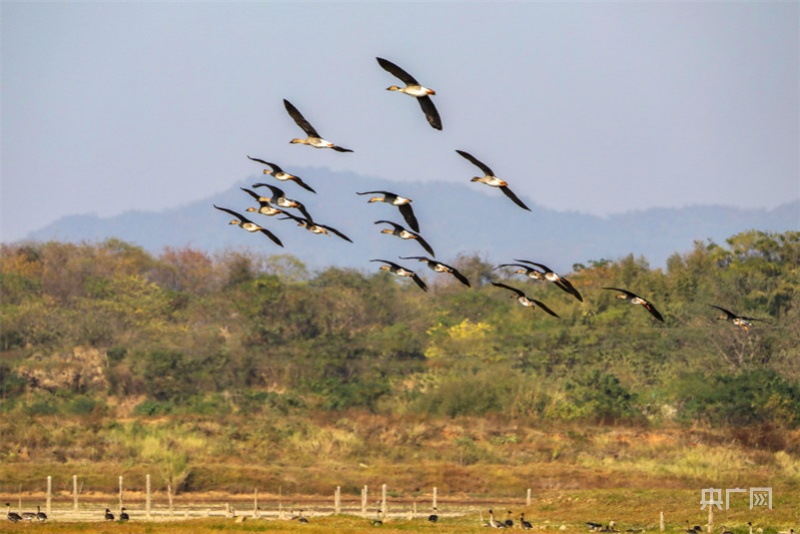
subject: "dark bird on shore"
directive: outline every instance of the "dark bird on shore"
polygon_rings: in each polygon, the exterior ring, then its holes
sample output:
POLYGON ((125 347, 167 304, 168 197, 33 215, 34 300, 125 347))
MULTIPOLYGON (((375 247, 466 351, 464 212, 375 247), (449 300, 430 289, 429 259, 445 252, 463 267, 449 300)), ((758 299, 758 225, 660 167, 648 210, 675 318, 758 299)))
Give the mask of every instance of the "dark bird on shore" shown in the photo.
POLYGON ((422 236, 417 233, 407 230, 403 226, 393 222, 385 220, 379 220, 373 224, 388 224, 392 226, 392 229, 386 228, 381 230, 381 233, 393 235, 405 240, 416 240, 427 252, 433 256, 436 256, 432 248, 422 236))
POLYGON ((106 508, 105 511, 104 519, 107 521, 114 521, 115 517, 113 513, 111 513, 110 509, 106 508))
POLYGON ((405 268, 391 261, 380 259, 372 259, 371 262, 382 262, 386 265, 381 265, 379 269, 387 271, 397 276, 408 277, 412 279, 422 290, 427 292, 428 288, 422 279, 413 271, 405 268))
POLYGON ((421 262, 425 262, 429 268, 438 273, 443 273, 450 274, 466 286, 471 287, 469 280, 455 268, 446 264, 424 256, 412 256, 408 257, 400 257, 400 259, 413 259, 421 262))
POLYGON ((438 513, 438 508, 434 506, 432 510, 434 512, 428 516, 428 521, 434 523, 438 521, 439 517, 437 511, 438 513))
POLYGON ((329 148, 341 152, 353 152, 352 150, 341 147, 321 137, 315 129, 304 117, 295 106, 285 99, 283 99, 284 105, 289 114, 298 126, 305 132, 308 137, 304 139, 300 138, 295 138, 290 141, 291 144, 302 144, 309 145, 315 148, 329 148))
POLYGON ((472 178, 471 182, 480 182, 490 186, 499 188, 504 194, 519 206, 526 210, 531 211, 529 207, 522 202, 511 190, 508 186, 507 181, 498 178, 489 167, 467 152, 460 150, 456 150, 457 153, 481 169, 486 174, 481 177, 477 176, 472 178))
POLYGON ((419 232, 419 225, 412 208, 410 204, 412 200, 387 191, 368 191, 364 192, 357 192, 358 195, 379 194, 383 196, 373 197, 369 199, 368 203, 382 202, 397 206, 400 212, 413 231, 419 232))
POLYGON ((266 201, 277 205, 282 208, 294 208, 299 210, 307 220, 313 220, 303 204, 300 202, 287 197, 282 189, 272 185, 264 183, 257 183, 253 185, 254 188, 263 187, 269 188, 272 193, 273 197, 265 197, 266 201))
POLYGON ((615 296, 616 298, 625 300, 633 304, 637 304, 641 305, 651 314, 657 319, 662 322, 665 322, 662 316, 650 302, 643 298, 627 290, 613 287, 603 287, 602 289, 618 291, 622 293, 615 296))
POLYGON ((5 503, 5 504, 7 508, 7 518, 8 520, 16 523, 17 522, 22 520, 22 516, 15 512, 12 512, 10 503, 5 503))
POLYGON ((317 192, 307 184, 298 176, 285 172, 276 164, 261 159, 250 157, 248 154, 247 158, 253 161, 269 166, 271 169, 264 169, 262 173, 271 175, 279 181, 292 181, 307 190, 313 193, 317 192))
POLYGON ((47 521, 48 518, 46 513, 41 511, 41 507, 37 504, 37 509, 36 518, 37 520, 42 522, 47 521))
POLYGON ((514 293, 511 297, 516 299, 522 306, 529 307, 534 311, 537 306, 549 314, 557 318, 560 317, 543 303, 539 301, 526 296, 524 292, 520 290, 502 283, 491 281, 491 283, 495 286, 506 289, 514 293))
POLYGON ((349 237, 333 227, 314 222, 302 217, 298 217, 287 212, 283 213, 287 216, 283 218, 294 220, 298 225, 310 231, 311 233, 329 235, 332 233, 341 238, 351 243, 353 242, 349 237))
POLYGON ((125 507, 120 508, 119 520, 124 522, 129 520, 129 516, 127 512, 125 507))
POLYGON ((519 521, 520 521, 521 528, 525 530, 529 530, 533 528, 533 526, 531 522, 527 521, 524 517, 524 513, 520 513, 519 521))
POLYGON ((719 316, 718 319, 730 322, 734 325, 748 331, 752 325, 750 321, 763 321, 763 320, 750 317, 747 317, 736 314, 724 308, 714 305, 709 305, 712 307, 723 312, 723 315, 719 316))
POLYGON ((413 97, 417 100, 430 125, 437 130, 442 130, 442 125, 440 116, 430 96, 436 94, 434 90, 423 86, 412 76, 407 72, 395 64, 383 58, 377 57, 377 61, 382 68, 402 81, 405 85, 403 88, 396 85, 387 86, 387 90, 401 92, 413 97))
POLYGON ((260 232, 268 237, 279 246, 283 247, 283 245, 279 238, 267 229, 260 226, 246 218, 242 215, 230 209, 214 205, 215 208, 233 215, 236 219, 231 220, 229 224, 236 225, 249 232, 260 232))
MULTIPOLYGON (((582 296, 574 287, 571 282, 543 264, 533 262, 526 260, 515 259, 515 261, 529 264, 542 269, 542 275, 545 280, 552 282, 557 286, 566 292, 569 293, 582 302, 583 300, 582 296)), ((535 276, 528 275, 532 277, 537 277, 535 276)))

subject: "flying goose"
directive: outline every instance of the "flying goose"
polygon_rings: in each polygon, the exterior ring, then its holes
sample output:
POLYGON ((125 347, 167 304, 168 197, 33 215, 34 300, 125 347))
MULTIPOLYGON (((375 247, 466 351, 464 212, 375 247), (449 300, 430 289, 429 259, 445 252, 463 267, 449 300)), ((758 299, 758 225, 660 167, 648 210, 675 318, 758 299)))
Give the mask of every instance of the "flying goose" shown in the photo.
POLYGON ((633 304, 637 304, 641 305, 659 321, 664 322, 664 320, 662 316, 650 302, 643 298, 627 290, 613 287, 603 287, 602 289, 618 291, 622 293, 615 296, 617 298, 625 300, 633 304))
POLYGON ((529 307, 534 311, 537 306, 549 314, 557 318, 560 317, 543 303, 539 301, 526 296, 525 293, 520 290, 502 283, 491 281, 491 283, 495 286, 503 288, 513 292, 512 298, 516 298, 517 300, 522 306, 529 307))
POLYGON ((343 233, 332 227, 317 223, 305 218, 295 216, 287 212, 283 213, 287 216, 283 218, 289 218, 297 222, 298 226, 304 227, 306 229, 315 234, 320 234, 329 235, 332 233, 345 240, 352 243, 352 240, 343 233))
POLYGON ((307 139, 295 138, 290 141, 291 144, 304 144, 309 145, 315 148, 330 148, 340 152, 353 152, 352 150, 341 147, 321 137, 314 128, 303 116, 288 100, 284 99, 284 105, 288 113, 296 123, 308 136, 307 139))
POLYGON ((412 76, 400 67, 385 59, 377 57, 378 64, 385 70, 400 79, 405 84, 405 88, 394 85, 387 87, 387 90, 401 92, 416 98, 420 105, 430 125, 437 130, 442 130, 442 123, 438 112, 429 95, 436 95, 434 90, 423 86, 412 76))
POLYGON ((526 210, 531 211, 529 207, 524 204, 510 189, 507 182, 497 177, 491 169, 486 165, 467 152, 460 150, 456 150, 457 153, 481 169, 486 174, 482 177, 473 177, 471 181, 476 182, 480 182, 493 187, 497 187, 509 198, 519 206, 526 210))
POLYGON ((259 203, 259 207, 248 207, 245 211, 252 213, 259 213, 266 216, 273 216, 279 214, 286 213, 286 211, 270 206, 271 198, 261 196, 255 192, 249 189, 240 187, 240 189, 246 192, 254 198, 259 203))
POLYGON ((379 194, 383 196, 373 197, 369 199, 368 203, 382 202, 397 206, 407 223, 415 232, 419 232, 419 225, 412 208, 410 204, 412 200, 387 191, 368 191, 364 192, 357 192, 358 195, 379 194))
POLYGON ((309 220, 313 220, 303 204, 295 200, 287 198, 283 190, 275 186, 264 183, 255 183, 252 188, 265 187, 269 188, 273 196, 264 200, 275 204, 283 208, 293 208, 297 209, 309 220))
POLYGON ((402 239, 407 240, 413 239, 417 240, 422 247, 431 255, 435 256, 434 251, 424 238, 417 233, 408 230, 396 223, 385 220, 379 220, 373 224, 388 224, 392 226, 392 229, 386 228, 381 230, 381 233, 394 235, 402 239))
POLYGON ((538 267, 542 270, 542 275, 544 279, 553 283, 566 292, 571 294, 576 297, 579 301, 583 302, 583 299, 581 295, 574 287, 569 280, 559 275, 551 269, 543 264, 533 262, 526 260, 515 259, 514 261, 525 263, 538 267))
POLYGON ((734 325, 748 331, 750 326, 752 326, 751 321, 762 321, 759 319, 738 315, 726 309, 712 304, 710 306, 719 310, 725 314, 718 317, 718 319, 730 322, 734 325))
POLYGON ((259 231, 263 233, 279 246, 283 247, 282 243, 278 237, 268 230, 254 223, 240 214, 230 209, 214 205, 215 208, 233 215, 237 219, 231 220, 229 224, 234 225, 234 224, 251 233, 259 231))
POLYGON ((276 164, 261 159, 250 157, 248 154, 247 158, 253 161, 269 166, 271 169, 264 169, 262 173, 271 175, 279 181, 293 181, 305 189, 313 193, 317 192, 307 184, 298 176, 285 172, 276 164))
POLYGON ((545 281, 544 273, 539 271, 532 267, 526 266, 519 263, 509 263, 505 264, 501 264, 496 267, 495 270, 506 267, 519 267, 513 272, 516 274, 521 274, 525 275, 529 278, 536 280, 545 281))
POLYGON ((381 265, 380 268, 398 276, 410 277, 422 290, 427 292, 427 286, 417 274, 413 271, 405 268, 391 261, 380 259, 372 259, 371 262, 382 262, 387 265, 381 265))
POLYGON ((450 274, 466 286, 471 287, 469 280, 455 268, 446 264, 424 256, 412 256, 410 257, 400 257, 400 259, 414 259, 426 263, 429 268, 438 273, 443 273, 450 274))

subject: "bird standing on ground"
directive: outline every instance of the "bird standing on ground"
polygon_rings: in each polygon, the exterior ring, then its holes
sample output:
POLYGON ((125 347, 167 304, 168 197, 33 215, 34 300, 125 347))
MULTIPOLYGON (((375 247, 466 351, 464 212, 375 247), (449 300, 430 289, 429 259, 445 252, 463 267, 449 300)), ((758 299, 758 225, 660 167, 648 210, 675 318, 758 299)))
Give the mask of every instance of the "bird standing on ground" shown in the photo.
POLYGON ((387 271, 398 276, 407 277, 411 278, 422 290, 427 292, 428 288, 422 279, 413 271, 405 268, 391 261, 380 259, 372 259, 371 262, 382 262, 386 265, 381 265, 379 269, 387 271))
POLYGON ((283 99, 284 105, 288 113, 300 128, 306 133, 308 137, 304 139, 300 138, 295 138, 290 141, 291 144, 304 144, 309 145, 315 148, 329 148, 341 152, 353 152, 352 150, 341 147, 321 137, 311 124, 307 121, 294 105, 287 100, 283 99))
POLYGON ((397 206, 407 223, 415 232, 419 232, 419 225, 412 208, 410 204, 412 200, 387 191, 367 191, 365 192, 357 192, 358 195, 379 194, 383 196, 369 198, 369 203, 382 202, 397 206))
POLYGON ((105 511, 104 519, 107 521, 114 521, 115 517, 113 513, 112 514, 109 508, 106 508, 105 511))
POLYGON ((253 161, 269 166, 271 169, 264 169, 262 173, 271 175, 279 181, 292 181, 307 190, 313 193, 317 192, 307 184, 298 176, 285 172, 276 164, 261 159, 250 157, 248 154, 247 158, 253 161))
POLYGON ((10 503, 5 503, 5 504, 7 508, 7 518, 8 520, 16 523, 17 522, 22 520, 22 516, 15 512, 12 512, 10 503))
POLYGON ((514 293, 513 297, 517 299, 517 300, 522 306, 529 307, 534 311, 537 306, 549 314, 557 318, 560 317, 543 303, 539 301, 526 296, 524 292, 520 290, 502 283, 491 281, 492 285, 506 289, 514 293))
POLYGON ((231 220, 229 224, 234 225, 234 224, 249 232, 259 232, 263 233, 279 246, 283 247, 283 245, 279 238, 267 229, 260 226, 246 218, 242 215, 230 209, 214 205, 215 208, 233 215, 235 219, 231 220))
POLYGON ((124 522, 129 520, 129 516, 127 512, 125 507, 120 508, 119 520, 124 522))
POLYGON ((492 170, 492 169, 467 152, 460 150, 456 150, 457 153, 481 169, 486 174, 482 177, 473 177, 471 181, 476 182, 480 182, 490 186, 499 188, 504 194, 519 206, 526 210, 531 211, 529 207, 522 202, 510 189, 507 182, 497 177, 492 170))
POLYGON ((627 290, 613 287, 603 287, 602 289, 618 291, 623 294, 616 295, 616 298, 622 299, 634 304, 642 305, 645 309, 657 319, 662 322, 665 322, 662 316, 650 302, 643 298, 627 290))
POLYGON ((377 57, 377 61, 382 68, 396 77, 406 84, 404 88, 394 85, 387 87, 387 90, 401 92, 416 98, 420 105, 430 125, 437 130, 442 130, 442 123, 438 112, 429 95, 436 95, 434 90, 423 86, 412 76, 400 67, 385 59, 377 57))

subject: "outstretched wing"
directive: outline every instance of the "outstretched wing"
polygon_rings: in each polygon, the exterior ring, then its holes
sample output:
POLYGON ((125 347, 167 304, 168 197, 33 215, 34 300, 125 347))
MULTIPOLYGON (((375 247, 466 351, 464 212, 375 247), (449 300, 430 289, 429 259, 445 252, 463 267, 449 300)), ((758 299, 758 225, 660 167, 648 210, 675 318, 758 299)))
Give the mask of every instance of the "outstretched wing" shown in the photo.
POLYGON ((528 298, 544 311, 549 314, 555 317, 560 318, 558 315, 543 303, 540 301, 533 299, 528 298))
POLYGON ((505 284, 492 281, 490 281, 493 285, 499 287, 504 288, 511 291, 515 293, 520 297, 524 297, 526 295, 522 291, 516 288, 509 286, 505 284))
POLYGON ((230 209, 213 205, 216 209, 226 212, 240 220, 240 221, 244 223, 248 222, 252 222, 251 221, 242 215, 230 209))
POLYGON ((625 294, 629 297, 632 298, 636 298, 639 296, 634 293, 630 291, 624 289, 612 287, 602 287, 602 289, 619 291, 620 292, 625 294))
POLYGON ((295 176, 292 180, 293 181, 297 183, 298 185, 311 192, 316 194, 316 191, 302 180, 300 177, 295 176))
POLYGON ((468 279, 461 273, 456 269, 450 266, 446 265, 445 266, 449 268, 452 275, 463 284, 467 286, 467 287, 471 287, 471 285, 468 279))
POLYGON ((581 295, 568 279, 561 277, 554 283, 561 289, 577 298, 579 301, 583 302, 583 299, 581 295))
POLYGON ((714 305, 710 305, 710 306, 719 310, 726 314, 726 315, 729 321, 730 320, 737 318, 737 315, 728 310, 718 306, 714 305))
POLYGON ((398 207, 405 220, 408 224, 415 232, 419 232, 419 225, 412 208, 410 204, 403 204, 398 207))
POLYGON ((456 150, 457 153, 477 166, 488 176, 494 176, 493 170, 486 165, 467 152, 460 150, 456 150))
POLYGON ((347 241, 352 243, 353 241, 343 233, 332 227, 320 224, 319 226, 333 233, 343 239, 347 241))
POLYGON ((500 190, 517 205, 526 210, 531 211, 531 209, 520 200, 511 190, 508 186, 500 186, 500 190))
POLYGON ((282 169, 280 167, 273 163, 271 163, 261 159, 250 157, 248 154, 247 158, 251 160, 262 164, 270 167, 271 168, 273 172, 282 172, 282 169))
POLYGON ((395 76, 407 85, 419 85, 418 81, 406 71, 395 64, 385 59, 378 57, 376 57, 379 64, 383 69, 395 76))
POLYGON ((664 322, 664 320, 662 316, 658 311, 649 301, 645 301, 643 305, 645 309, 649 312, 657 319, 662 322, 664 322))
POLYGON ((437 130, 442 130, 442 125, 440 116, 431 98, 427 96, 417 97, 417 99, 430 125, 437 130))
POLYGON ((379 224, 383 223, 388 224, 394 227, 395 230, 402 231, 406 229, 403 226, 393 222, 386 220, 379 220, 374 222, 374 224, 379 224))
POLYGON ((299 127, 310 137, 321 137, 314 128, 303 116, 296 107, 287 100, 283 100, 286 110, 299 127))
POLYGON ((415 233, 416 237, 416 239, 425 250, 430 254, 435 257, 435 254, 432 248, 424 238, 420 235, 415 233))

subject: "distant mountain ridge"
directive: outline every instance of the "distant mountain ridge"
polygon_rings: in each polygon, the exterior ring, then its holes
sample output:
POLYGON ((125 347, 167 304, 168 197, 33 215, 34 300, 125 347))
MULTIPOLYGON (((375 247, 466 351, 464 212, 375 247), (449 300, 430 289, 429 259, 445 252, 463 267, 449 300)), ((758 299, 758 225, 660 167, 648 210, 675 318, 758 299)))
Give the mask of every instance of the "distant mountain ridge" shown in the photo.
MULTIPOLYGON (((501 194, 480 184, 455 184, 442 182, 404 183, 321 168, 291 169, 319 192, 315 195, 292 183, 280 182, 267 175, 252 176, 214 197, 159 212, 132 211, 104 219, 94 215, 72 215, 28 234, 27 239, 42 241, 55 240, 69 242, 100 241, 113 237, 138 245, 155 254, 167 247, 191 247, 213 253, 244 246, 268 254, 293 254, 313 269, 329 266, 368 268, 370 258, 396 260, 398 256, 427 255, 419 244, 379 233, 385 225, 374 225, 380 218, 406 225, 397 208, 383 203, 368 204, 368 196, 357 196, 356 192, 385 189, 413 199, 412 205, 419 221, 421 235, 431 244, 439 261, 451 262, 460 254, 477 254, 491 262, 504 262, 518 257, 542 262, 558 271, 568 271, 573 264, 603 259, 616 259, 631 254, 645 257, 652 267, 663 267, 671 254, 690 251, 694 241, 712 239, 719 244, 732 235, 752 229, 780 232, 800 229, 800 199, 769 210, 706 206, 678 208, 656 208, 603 217, 574 212, 559 212, 538 206, 532 199, 520 195, 533 212, 521 210, 501 194), (291 221, 245 212, 246 207, 256 204, 240 187, 250 188, 258 181, 277 185, 290 197, 303 202, 316 222, 336 228, 354 240, 352 244, 337 237, 311 234, 291 221), (262 234, 251 234, 228 224, 232 217, 213 208, 212 204, 232 208, 271 230, 283 241, 285 248, 278 247, 262 234)), ((270 196, 268 188, 260 188, 261 195, 270 196)))

